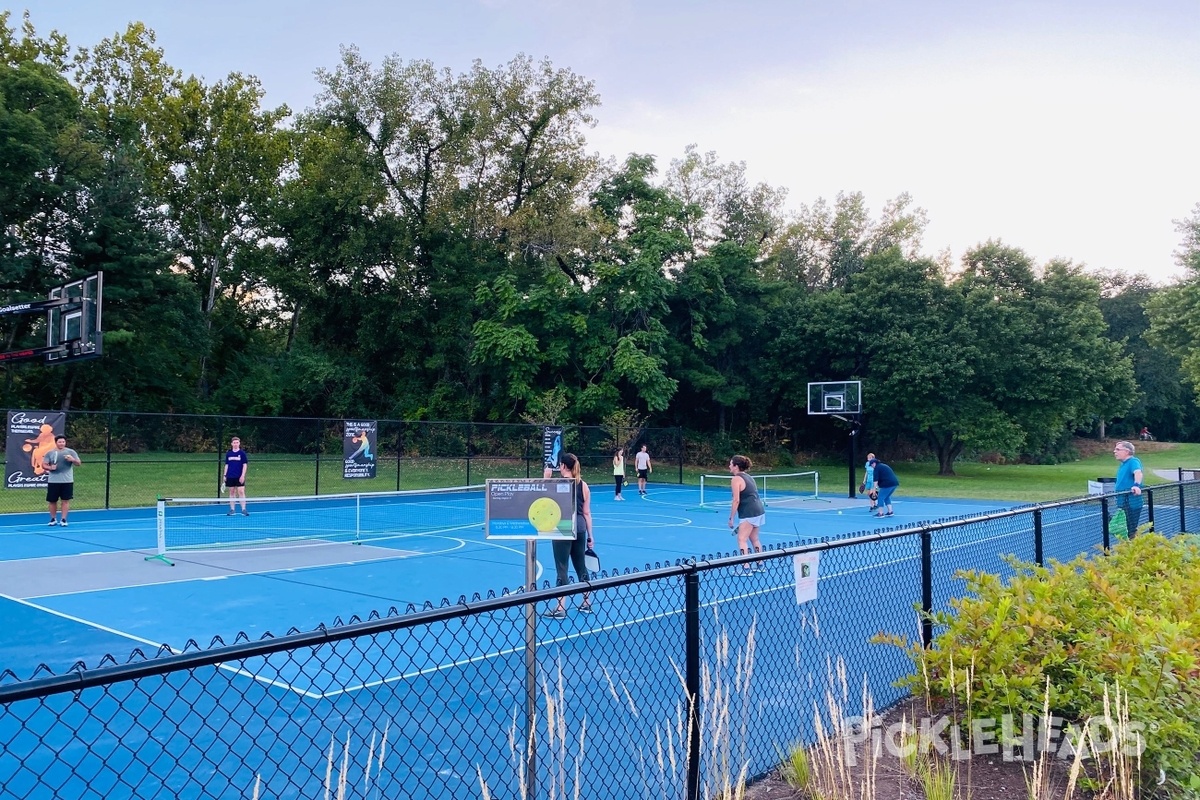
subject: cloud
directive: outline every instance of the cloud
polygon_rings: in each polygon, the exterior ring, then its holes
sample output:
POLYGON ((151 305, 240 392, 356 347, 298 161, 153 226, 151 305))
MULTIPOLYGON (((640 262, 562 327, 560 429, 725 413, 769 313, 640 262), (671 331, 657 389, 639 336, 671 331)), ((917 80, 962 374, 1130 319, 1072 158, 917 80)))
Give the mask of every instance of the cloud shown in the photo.
POLYGON ((795 66, 738 75, 695 96, 671 100, 645 99, 607 104, 590 142, 603 153, 652 152, 665 164, 691 142, 727 161, 745 161, 751 178, 787 188, 794 205, 845 191, 863 191, 874 209, 905 190, 931 214, 926 246, 932 252, 949 246, 956 255, 986 238, 1001 238, 1043 261, 1059 255, 1100 267, 1146 272, 1161 280, 1176 272, 1171 253, 1178 243, 1171 220, 1185 217, 1200 197, 1200 155, 1192 140, 1200 125, 1200 111, 1188 99, 1200 95, 1200 73, 1154 49, 1156 43, 1120 41, 1108 47, 1058 38, 1011 43, 983 38, 950 42, 938 48, 851 52, 820 67, 795 66))

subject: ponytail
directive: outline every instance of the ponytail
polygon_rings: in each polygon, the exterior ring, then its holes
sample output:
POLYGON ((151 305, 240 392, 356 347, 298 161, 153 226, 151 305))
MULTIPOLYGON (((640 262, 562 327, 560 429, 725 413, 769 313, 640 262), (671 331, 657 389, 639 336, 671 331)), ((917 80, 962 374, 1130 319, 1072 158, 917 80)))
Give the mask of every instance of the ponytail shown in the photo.
POLYGON ((560 463, 567 468, 572 478, 576 480, 580 479, 581 475, 579 458, 571 453, 563 453, 560 457, 560 463))

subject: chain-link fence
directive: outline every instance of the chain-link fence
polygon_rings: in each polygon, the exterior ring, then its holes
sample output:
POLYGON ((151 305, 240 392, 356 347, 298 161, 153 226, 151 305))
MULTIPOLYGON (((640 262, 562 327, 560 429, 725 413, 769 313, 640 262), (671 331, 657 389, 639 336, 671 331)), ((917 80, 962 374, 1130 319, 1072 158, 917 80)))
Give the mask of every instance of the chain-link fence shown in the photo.
MULTIPOLYGON (((542 427, 519 424, 378 420, 374 479, 344 478, 343 419, 245 417, 69 411, 65 427, 72 448, 78 451, 84 464, 74 471, 74 509, 152 507, 157 497, 202 497, 219 495, 224 456, 232 436, 238 436, 250 459, 247 485, 250 496, 269 497, 369 492, 482 484, 486 479, 539 476, 542 466, 542 427)), ((617 446, 632 451, 646 443, 659 467, 654 477, 661 482, 683 482, 683 431, 675 428, 612 428, 565 425, 564 446, 579 456, 586 470, 606 471, 617 446)), ((0 513, 42 510, 45 494, 33 485, 0 493, 0 513)))
MULTIPOLYGON (((789 745, 814 740, 814 714, 856 716, 867 699, 881 709, 902 698, 894 683, 912 668, 900 649, 871 643, 880 634, 930 641, 934 632, 919 612, 942 611, 965 590, 956 570, 1012 571, 1006 553, 1028 561, 1065 560, 1107 545, 1108 496, 1083 498, 884 532, 797 544, 754 555, 712 556, 642 572, 599 577, 589 583, 417 608, 344 626, 52 675, 45 667, 28 680, 0 673, 0 793, 6 798, 251 798, 313 798, 345 779, 346 798, 444 798, 491 797, 714 798, 742 772, 755 777, 771 770, 789 745), (799 602, 797 572, 812 553, 819 556, 817 597, 799 602), (563 620, 540 616, 561 597, 569 610, 563 620)), ((1178 483, 1146 490, 1148 517, 1158 531, 1170 535, 1200 526, 1200 483, 1178 483)))

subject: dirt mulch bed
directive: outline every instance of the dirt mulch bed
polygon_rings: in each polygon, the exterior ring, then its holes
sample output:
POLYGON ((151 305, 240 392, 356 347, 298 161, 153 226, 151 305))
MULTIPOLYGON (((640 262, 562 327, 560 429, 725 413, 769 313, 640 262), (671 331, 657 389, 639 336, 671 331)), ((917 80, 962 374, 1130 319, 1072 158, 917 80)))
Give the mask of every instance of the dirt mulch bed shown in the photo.
MULTIPOLYGON (((955 795, 959 800, 1023 800, 1029 796, 1028 782, 1032 780, 1033 762, 1005 761, 1001 754, 980 754, 965 760, 955 761, 958 771, 955 795)), ((869 800, 919 800, 925 797, 920 781, 908 775, 897 756, 884 746, 875 767, 875 788, 873 793, 863 796, 869 800)), ((746 800, 810 800, 810 796, 789 786, 780 773, 776 772, 746 788, 746 800)), ((905 719, 909 721, 929 716, 922 701, 909 699, 879 715, 883 731, 905 719)), ((1051 760, 1050 784, 1052 797, 1061 798, 1067 786, 1070 760, 1051 760)), ((859 765, 851 769, 856 786, 860 786, 864 768, 861 759, 859 765)), ((857 800, 860 791, 857 787, 853 796, 857 800)), ((1075 797, 1087 796, 1077 791, 1075 797)))

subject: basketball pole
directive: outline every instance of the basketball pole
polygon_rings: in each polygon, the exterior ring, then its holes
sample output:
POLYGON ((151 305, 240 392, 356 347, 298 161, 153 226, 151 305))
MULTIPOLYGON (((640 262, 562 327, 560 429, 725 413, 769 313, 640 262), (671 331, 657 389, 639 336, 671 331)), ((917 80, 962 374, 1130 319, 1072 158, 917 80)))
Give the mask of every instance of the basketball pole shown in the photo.
POLYGON ((857 455, 856 448, 857 434, 861 428, 861 424, 856 415, 852 418, 833 413, 833 417, 847 423, 850 427, 848 453, 848 499, 856 499, 856 475, 857 455))
POLYGON ((848 450, 849 454, 848 475, 848 499, 856 499, 856 487, 855 483, 857 458, 856 447, 857 434, 859 429, 857 425, 852 423, 849 435, 849 446, 848 450))

